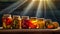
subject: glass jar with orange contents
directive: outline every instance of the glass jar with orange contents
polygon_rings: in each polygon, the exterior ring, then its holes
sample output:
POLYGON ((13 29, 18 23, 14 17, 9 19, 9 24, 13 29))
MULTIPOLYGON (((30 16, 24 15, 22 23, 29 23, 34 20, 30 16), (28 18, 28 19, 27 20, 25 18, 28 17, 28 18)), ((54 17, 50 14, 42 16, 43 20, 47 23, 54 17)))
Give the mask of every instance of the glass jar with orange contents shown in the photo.
POLYGON ((32 17, 30 18, 29 29, 34 29, 38 28, 37 19, 37 17, 32 17))
POLYGON ((39 26, 39 29, 44 29, 45 27, 45 19, 43 18, 38 18, 38 22, 37 22, 39 26))
POLYGON ((12 18, 10 14, 4 14, 2 18, 3 28, 4 29, 11 29, 12 27, 11 28, 12 24, 12 18))

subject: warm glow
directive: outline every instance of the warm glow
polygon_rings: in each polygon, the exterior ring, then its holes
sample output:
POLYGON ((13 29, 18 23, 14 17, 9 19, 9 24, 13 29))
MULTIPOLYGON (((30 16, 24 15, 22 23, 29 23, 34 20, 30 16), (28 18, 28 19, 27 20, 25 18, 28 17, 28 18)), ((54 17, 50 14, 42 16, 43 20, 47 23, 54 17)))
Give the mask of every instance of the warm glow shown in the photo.
POLYGON ((37 25, 37 20, 35 21, 31 21, 32 24, 37 25))
POLYGON ((43 11, 44 9, 44 17, 46 17, 46 13, 47 9, 49 8, 51 11, 53 7, 54 10, 56 8, 53 3, 53 0, 33 0, 26 6, 28 7, 25 7, 23 11, 22 11, 20 15, 24 16, 28 14, 26 13, 29 13, 31 9, 32 11, 34 7, 35 9, 36 4, 38 4, 37 7, 36 15, 35 16, 39 18, 40 17, 42 16, 42 11, 43 13, 42 9, 43 11), (48 8, 47 8, 47 7, 48 7, 48 8))
POLYGON ((38 21, 36 20, 37 21, 32 21, 32 23, 36 23, 38 21))

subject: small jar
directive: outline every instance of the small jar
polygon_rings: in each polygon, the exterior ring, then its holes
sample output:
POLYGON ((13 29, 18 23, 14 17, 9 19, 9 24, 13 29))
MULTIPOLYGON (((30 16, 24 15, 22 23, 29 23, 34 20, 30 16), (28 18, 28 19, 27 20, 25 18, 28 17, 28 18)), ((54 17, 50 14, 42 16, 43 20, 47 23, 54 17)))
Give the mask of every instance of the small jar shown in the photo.
POLYGON ((12 28, 15 29, 21 29, 21 20, 20 16, 16 15, 13 15, 13 21, 12 28))
POLYGON ((38 28, 37 24, 38 26, 37 21, 37 17, 32 17, 30 18, 29 29, 34 29, 38 28))
POLYGON ((44 29, 45 27, 45 19, 43 18, 38 18, 38 22, 37 22, 39 26, 39 29, 44 29))
POLYGON ((29 27, 29 16, 22 16, 22 29, 28 29, 29 27))

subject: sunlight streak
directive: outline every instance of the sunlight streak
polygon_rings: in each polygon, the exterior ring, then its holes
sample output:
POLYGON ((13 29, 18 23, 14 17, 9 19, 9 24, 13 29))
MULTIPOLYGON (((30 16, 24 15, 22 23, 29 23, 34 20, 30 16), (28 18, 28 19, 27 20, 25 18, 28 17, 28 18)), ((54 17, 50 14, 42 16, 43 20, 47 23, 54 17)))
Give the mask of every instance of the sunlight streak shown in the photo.
POLYGON ((31 10, 34 5, 34 2, 36 1, 32 1, 24 10, 21 14, 22 15, 26 15, 30 10, 30 8, 31 10))
POLYGON ((4 12, 8 13, 11 13, 12 12, 25 3, 27 0, 20 0, 10 6, 1 11, 1 12, 6 13, 4 12))

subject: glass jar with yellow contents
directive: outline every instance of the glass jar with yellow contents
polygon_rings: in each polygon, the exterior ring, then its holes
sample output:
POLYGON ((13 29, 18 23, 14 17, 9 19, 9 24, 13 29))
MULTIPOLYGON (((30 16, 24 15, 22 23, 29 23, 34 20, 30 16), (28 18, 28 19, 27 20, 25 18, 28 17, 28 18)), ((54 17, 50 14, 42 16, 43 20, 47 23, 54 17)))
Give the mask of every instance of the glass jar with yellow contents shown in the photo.
POLYGON ((39 26, 39 29, 44 29, 45 27, 45 19, 43 18, 38 18, 38 22, 37 22, 39 26))

